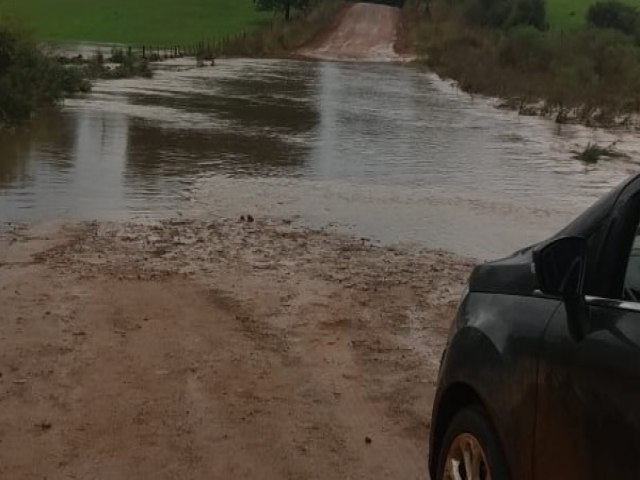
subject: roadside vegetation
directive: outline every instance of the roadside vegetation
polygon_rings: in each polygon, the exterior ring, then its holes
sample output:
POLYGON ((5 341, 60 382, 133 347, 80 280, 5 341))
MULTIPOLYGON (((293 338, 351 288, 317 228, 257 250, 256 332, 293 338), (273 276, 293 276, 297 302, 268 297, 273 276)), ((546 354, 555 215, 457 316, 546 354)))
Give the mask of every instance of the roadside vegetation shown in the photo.
POLYGON ((594 3, 586 11, 584 27, 566 31, 550 28, 546 6, 558 0, 434 0, 408 0, 406 7, 420 19, 413 33, 420 59, 441 75, 455 80, 464 91, 505 98, 504 107, 520 109, 521 113, 551 115, 560 123, 573 121, 596 125, 630 124, 633 115, 640 112, 640 14, 636 8, 627 4, 609 1, 594 3))
POLYGON ((290 20, 292 11, 298 10, 302 10, 308 7, 310 3, 310 0, 253 0, 258 10, 263 11, 268 11, 283 12, 285 20, 290 20))
MULTIPOLYGON (((113 48, 109 56, 98 51, 90 57, 57 57, 45 54, 36 41, 48 36, 68 39, 97 40, 107 39, 130 40, 134 37, 117 37, 117 30, 124 27, 119 21, 101 22, 113 29, 110 34, 102 36, 100 28, 87 37, 81 29, 73 30, 78 18, 73 14, 61 21, 55 20, 61 11, 66 11, 75 5, 74 0, 60 0, 56 9, 47 8, 48 17, 58 30, 50 30, 40 17, 46 2, 38 0, 25 0, 19 3, 12 2, 12 8, 35 20, 36 29, 30 34, 14 21, 0 20, 0 128, 15 125, 25 121, 38 110, 58 103, 66 97, 91 90, 91 80, 153 76, 149 62, 162 59, 160 52, 147 51, 147 55, 130 48, 113 48)), ((218 12, 216 16, 204 15, 208 25, 207 34, 210 38, 215 34, 216 23, 209 20, 224 13, 224 21, 236 19, 241 4, 246 19, 266 18, 256 10, 272 10, 278 14, 249 33, 231 35, 211 43, 200 42, 196 54, 199 65, 220 55, 274 56, 287 53, 312 40, 326 25, 344 3, 343 0, 234 0, 233 5, 225 0, 208 0, 207 5, 218 12)), ((143 23, 165 31, 170 30, 166 24, 159 26, 150 16, 171 13, 163 5, 154 3, 154 9, 149 7, 143 23)), ((131 22, 125 22, 127 31, 134 32, 144 42, 163 41, 151 32, 143 32, 133 27, 131 22)), ((185 0, 181 5, 182 11, 189 15, 200 13, 198 9, 189 11, 189 4, 198 0, 185 0)), ((191 38, 197 38, 198 30, 191 30, 193 25, 182 18, 181 22, 188 26, 191 38)), ((125 8, 118 0, 105 0, 102 4, 125 8)), ((92 4, 88 9, 97 15, 102 7, 92 4)), ((145 0, 125 4, 137 9, 145 0)), ((7 7, 7 0, 0 0, 0 10, 7 7)), ((79 8, 80 18, 86 6, 79 8)), ((248 24, 235 21, 236 26, 248 24)))
POLYGON ((0 20, 0 128, 17 124, 28 119, 36 110, 59 103, 63 98, 79 92, 86 92, 91 88, 86 74, 82 69, 71 66, 62 65, 55 60, 43 54, 29 34, 10 22, 0 20))
POLYGON ((149 61, 157 61, 161 59, 158 55, 154 54, 149 56, 151 58, 143 58, 139 52, 134 52, 131 50, 113 46, 110 56, 106 56, 100 51, 96 51, 90 58, 85 58, 81 56, 71 57, 60 56, 56 58, 57 62, 63 65, 74 67, 80 71, 86 78, 93 79, 117 79, 137 77, 150 78, 154 75, 149 61))
POLYGON ((345 0, 311 0, 292 2, 291 6, 301 7, 291 11, 287 20, 286 7, 281 6, 284 0, 272 1, 256 0, 257 8, 267 8, 267 4, 277 12, 285 12, 282 17, 273 18, 271 22, 261 28, 228 39, 222 42, 219 53, 223 55, 240 56, 272 56, 289 54, 310 42, 323 32, 335 17, 337 12, 346 4, 345 0))
POLYGON ((578 152, 574 152, 574 157, 588 164, 595 164, 602 158, 622 158, 627 157, 627 155, 616 150, 614 144, 605 147, 592 143, 588 143, 584 150, 578 152))
POLYGON ((0 128, 12 127, 26 121, 38 110, 58 104, 65 98, 78 93, 90 92, 92 80, 138 77, 150 78, 153 74, 149 60, 129 50, 114 48, 108 57, 98 51, 89 58, 78 57, 54 57, 43 52, 31 34, 14 22, 0 19, 0 128))

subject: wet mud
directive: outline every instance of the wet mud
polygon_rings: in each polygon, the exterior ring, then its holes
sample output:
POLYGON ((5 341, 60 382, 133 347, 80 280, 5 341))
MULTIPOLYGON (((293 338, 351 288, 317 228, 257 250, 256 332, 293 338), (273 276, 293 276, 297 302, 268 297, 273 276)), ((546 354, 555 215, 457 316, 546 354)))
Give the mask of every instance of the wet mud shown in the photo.
POLYGON ((211 478, 300 479, 329 478, 384 479, 391 478, 424 479, 426 475, 426 445, 438 363, 455 305, 473 261, 438 251, 375 246, 363 239, 246 216, 245 220, 225 219, 208 222, 181 218, 148 223, 84 223, 60 228, 13 225, 0 238, 0 301, 3 306, 0 328, 0 476, 4 478, 211 478))

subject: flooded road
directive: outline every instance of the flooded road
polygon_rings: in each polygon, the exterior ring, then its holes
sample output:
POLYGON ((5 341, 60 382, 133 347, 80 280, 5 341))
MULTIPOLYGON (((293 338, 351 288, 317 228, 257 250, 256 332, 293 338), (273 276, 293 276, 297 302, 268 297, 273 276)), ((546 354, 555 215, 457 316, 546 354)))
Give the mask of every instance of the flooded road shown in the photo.
POLYGON ((216 67, 195 68, 189 59, 162 64, 152 80, 122 80, 99 83, 89 96, 68 101, 61 111, 42 114, 28 130, 0 133, 0 221, 155 218, 178 214, 209 217, 242 215, 284 217, 314 226, 332 225, 381 242, 418 244, 483 258, 499 255, 547 236, 617 182, 636 171, 638 164, 628 159, 608 161, 589 167, 572 158, 572 150, 582 149, 590 141, 606 144, 617 141, 617 148, 640 159, 640 143, 632 134, 615 134, 573 126, 560 127, 544 119, 523 117, 494 108, 489 100, 470 98, 432 75, 410 66, 270 60, 221 60, 216 67))

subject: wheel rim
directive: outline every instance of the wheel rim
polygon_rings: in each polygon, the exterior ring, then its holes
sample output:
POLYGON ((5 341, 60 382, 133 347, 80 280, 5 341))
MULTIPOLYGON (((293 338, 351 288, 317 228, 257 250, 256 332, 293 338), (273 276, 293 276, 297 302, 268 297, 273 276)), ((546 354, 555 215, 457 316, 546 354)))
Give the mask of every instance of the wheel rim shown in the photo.
POLYGON ((444 480, 491 480, 491 474, 485 453, 479 441, 472 434, 464 433, 456 437, 452 443, 447 454, 444 475, 444 480))

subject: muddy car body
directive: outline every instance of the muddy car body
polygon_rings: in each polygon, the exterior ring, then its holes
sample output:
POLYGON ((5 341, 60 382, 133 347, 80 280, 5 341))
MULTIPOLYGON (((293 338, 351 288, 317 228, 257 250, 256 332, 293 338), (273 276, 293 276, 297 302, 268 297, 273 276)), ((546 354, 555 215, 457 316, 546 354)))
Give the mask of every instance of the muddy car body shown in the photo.
POLYGON ((640 175, 619 185, 551 239, 520 251, 509 258, 479 266, 474 270, 454 321, 442 361, 432 419, 430 467, 432 478, 482 478, 522 480, 640 478, 640 465, 634 457, 640 452, 640 245, 637 226, 640 218, 640 175))

